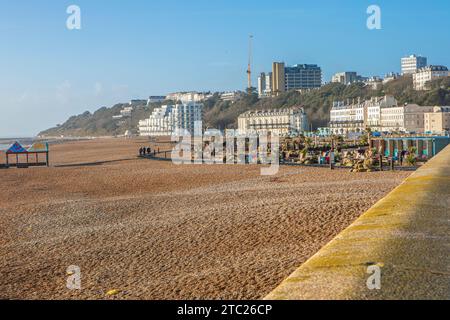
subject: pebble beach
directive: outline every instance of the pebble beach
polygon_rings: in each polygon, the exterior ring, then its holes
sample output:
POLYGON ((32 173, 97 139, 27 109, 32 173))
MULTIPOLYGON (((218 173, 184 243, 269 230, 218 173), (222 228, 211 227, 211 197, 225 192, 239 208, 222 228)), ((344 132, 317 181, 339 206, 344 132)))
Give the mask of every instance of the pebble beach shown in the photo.
MULTIPOLYGON (((411 172, 387 172, 351 173, 347 170, 282 166, 276 176, 261 176, 259 165, 175 165, 170 162, 137 158, 138 150, 146 142, 138 139, 100 139, 51 145, 50 168, 0 169, 0 299, 261 299, 274 289, 279 283, 368 209, 402 182, 411 172), (75 265, 81 269, 81 290, 69 290, 66 286, 68 267, 75 265)), ((0 164, 5 156, 0 153, 0 164)))

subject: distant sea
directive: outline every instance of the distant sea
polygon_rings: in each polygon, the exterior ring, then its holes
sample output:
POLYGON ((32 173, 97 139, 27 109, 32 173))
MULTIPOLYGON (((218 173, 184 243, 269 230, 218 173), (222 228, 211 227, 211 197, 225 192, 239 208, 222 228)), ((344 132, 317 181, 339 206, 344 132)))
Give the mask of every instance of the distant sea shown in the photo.
POLYGON ((27 137, 29 138, 0 138, 0 151, 3 151, 7 149, 10 145, 16 141, 17 141, 22 144, 22 145, 27 146, 31 145, 35 139, 36 138, 31 138, 27 137))
POLYGON ((75 137, 55 138, 47 138, 43 139, 36 137, 25 137, 23 138, 0 138, 0 152, 5 150, 12 144, 16 141, 17 141, 22 145, 25 147, 29 147, 30 146, 35 142, 43 141, 47 142, 51 145, 55 144, 64 143, 68 141, 75 141, 90 140, 94 138, 79 137, 75 137))

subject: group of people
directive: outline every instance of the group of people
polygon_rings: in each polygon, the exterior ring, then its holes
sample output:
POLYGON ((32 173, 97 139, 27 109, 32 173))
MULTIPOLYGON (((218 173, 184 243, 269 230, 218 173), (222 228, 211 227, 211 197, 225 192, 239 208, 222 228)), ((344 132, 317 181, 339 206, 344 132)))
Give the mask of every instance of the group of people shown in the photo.
POLYGON ((151 155, 152 151, 150 147, 141 147, 139 150, 139 154, 140 156, 147 155, 145 154, 151 155))

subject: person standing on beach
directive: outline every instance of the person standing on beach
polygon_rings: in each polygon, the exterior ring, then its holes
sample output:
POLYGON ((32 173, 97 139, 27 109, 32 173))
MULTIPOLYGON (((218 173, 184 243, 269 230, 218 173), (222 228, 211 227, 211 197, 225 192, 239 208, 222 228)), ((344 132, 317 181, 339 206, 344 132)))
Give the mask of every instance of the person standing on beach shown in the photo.
POLYGON ((403 149, 400 154, 400 166, 403 166, 404 156, 405 158, 406 153, 405 149, 404 151, 403 149))

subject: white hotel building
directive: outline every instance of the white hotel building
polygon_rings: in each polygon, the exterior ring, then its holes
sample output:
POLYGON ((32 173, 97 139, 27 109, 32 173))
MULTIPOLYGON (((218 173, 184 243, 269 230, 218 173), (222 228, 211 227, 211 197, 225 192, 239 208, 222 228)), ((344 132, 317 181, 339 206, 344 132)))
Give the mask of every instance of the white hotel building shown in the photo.
POLYGON ((299 107, 294 107, 294 108, 275 110, 253 111, 249 111, 239 116, 238 121, 238 128, 239 134, 243 134, 243 135, 252 133, 259 134, 275 133, 280 136, 293 135, 299 134, 308 130, 308 121, 307 116, 303 108, 299 107))
POLYGON ((139 121, 139 132, 141 136, 170 136, 179 130, 188 130, 192 135, 194 132, 194 125, 196 121, 202 121, 203 111, 203 105, 192 102, 189 103, 172 105, 166 105, 155 109, 148 119, 139 121))

